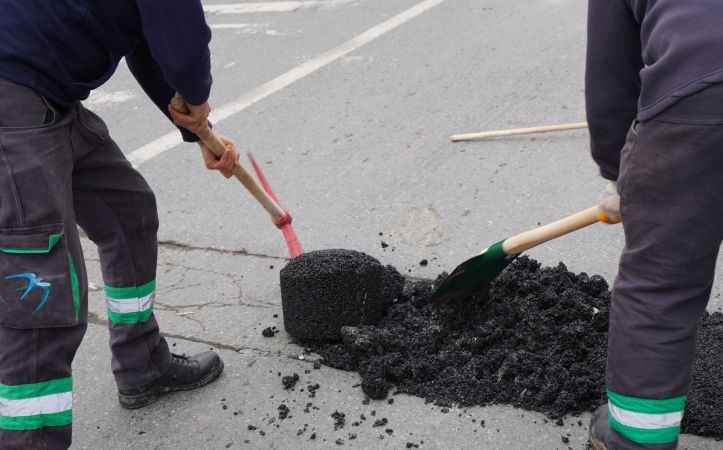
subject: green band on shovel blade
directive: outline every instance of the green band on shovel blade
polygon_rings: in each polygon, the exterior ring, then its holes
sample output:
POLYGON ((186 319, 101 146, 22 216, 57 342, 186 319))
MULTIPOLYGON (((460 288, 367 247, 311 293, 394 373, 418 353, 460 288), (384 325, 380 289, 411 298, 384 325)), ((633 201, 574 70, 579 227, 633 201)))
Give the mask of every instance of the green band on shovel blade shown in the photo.
POLYGON ((507 255, 503 248, 503 240, 492 245, 483 253, 466 261, 455 269, 443 282, 433 294, 432 301, 445 302, 466 298, 478 294, 486 295, 490 283, 517 257, 507 255))

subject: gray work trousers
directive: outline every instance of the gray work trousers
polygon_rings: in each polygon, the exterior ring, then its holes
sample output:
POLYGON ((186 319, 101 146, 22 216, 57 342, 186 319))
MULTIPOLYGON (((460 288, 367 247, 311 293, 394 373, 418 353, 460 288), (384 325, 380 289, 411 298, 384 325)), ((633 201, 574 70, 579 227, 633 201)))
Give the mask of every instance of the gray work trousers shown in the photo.
POLYGON ((72 362, 87 326, 87 278, 77 224, 99 248, 108 309, 113 372, 119 388, 139 387, 151 383, 167 369, 171 354, 153 315, 157 250, 158 221, 154 195, 142 176, 132 168, 111 138, 103 121, 79 104, 60 110, 29 89, 0 79, 0 449, 65 449, 71 444, 72 362))
POLYGON ((681 101, 651 121, 636 124, 631 128, 622 155, 618 184, 621 196, 621 209, 626 242, 612 296, 608 350, 607 382, 611 424, 616 441, 610 443, 610 449, 676 449, 679 427, 689 386, 698 324, 709 300, 714 278, 716 261, 723 237, 723 85, 717 85, 681 101))

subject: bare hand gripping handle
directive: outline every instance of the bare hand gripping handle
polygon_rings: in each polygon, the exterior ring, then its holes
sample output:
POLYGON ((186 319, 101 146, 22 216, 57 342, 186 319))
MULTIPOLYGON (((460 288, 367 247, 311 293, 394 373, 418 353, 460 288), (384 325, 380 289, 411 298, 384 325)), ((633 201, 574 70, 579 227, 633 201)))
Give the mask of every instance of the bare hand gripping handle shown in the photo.
MULTIPOLYGON (((234 175, 243 185, 246 189, 270 215, 275 225, 280 228, 287 224, 291 223, 291 216, 285 211, 261 188, 253 177, 239 164, 234 168, 234 175)), ((226 149, 225 145, 208 125, 197 134, 203 143, 210 149, 212 153, 218 157, 222 156, 226 149)), ((183 113, 188 113, 189 109, 184 99, 177 93, 170 102, 173 108, 183 113)))

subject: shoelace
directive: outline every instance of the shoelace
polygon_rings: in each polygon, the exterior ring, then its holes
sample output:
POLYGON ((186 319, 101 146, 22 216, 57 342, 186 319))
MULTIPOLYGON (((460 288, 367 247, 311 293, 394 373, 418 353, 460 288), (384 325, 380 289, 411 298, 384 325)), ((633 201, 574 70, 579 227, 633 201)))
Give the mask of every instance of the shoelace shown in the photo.
POLYGON ((175 354, 172 353, 171 355, 175 364, 188 367, 195 367, 195 361, 192 361, 188 356, 175 354))

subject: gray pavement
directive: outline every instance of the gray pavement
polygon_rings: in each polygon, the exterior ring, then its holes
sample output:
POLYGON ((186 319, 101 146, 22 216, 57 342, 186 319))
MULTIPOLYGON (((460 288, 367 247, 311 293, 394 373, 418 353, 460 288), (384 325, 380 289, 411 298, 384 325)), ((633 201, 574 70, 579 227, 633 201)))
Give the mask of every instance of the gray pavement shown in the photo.
MULTIPOLYGON (((338 247, 362 250, 415 276, 431 276, 448 269, 494 241, 593 204, 603 185, 588 154, 587 133, 579 132, 467 144, 449 144, 448 134, 488 129, 580 121, 584 119, 583 82, 585 3, 574 0, 507 1, 503 0, 447 0, 418 17, 216 125, 217 129, 256 154, 283 203, 295 216, 297 233, 307 250, 338 247), (432 262, 425 269, 416 264, 424 257, 432 262), (382 250, 381 238, 391 245, 382 250)), ((282 237, 239 185, 204 170, 194 146, 180 145, 139 166, 157 193, 161 218, 161 245, 157 315, 175 350, 189 352, 211 347, 220 350, 228 367, 222 380, 202 391, 176 395, 138 413, 121 410, 117 404, 110 368, 103 299, 97 288, 90 294, 91 326, 76 360, 75 448, 141 449, 304 448, 337 448, 336 439, 353 448, 404 448, 409 441, 427 449, 527 449, 584 448, 586 416, 566 420, 563 428, 546 422, 541 415, 506 407, 453 409, 446 413, 416 398, 397 396, 393 406, 381 401, 363 405, 356 375, 324 368, 316 371, 284 332, 269 340, 260 333, 268 325, 282 326, 278 273, 286 261, 282 237), (283 391, 278 374, 300 373, 301 381, 295 392, 283 391), (371 426, 371 411, 389 420, 391 435, 371 426), (346 414, 347 426, 335 432, 330 414, 337 410, 346 414), (272 421, 282 401, 291 407, 291 419, 272 421), (322 385, 314 399, 299 390, 314 382, 322 385), (368 418, 360 427, 351 426, 362 413, 368 418), (308 401, 318 408, 303 412, 308 401)), ((289 12, 208 15, 214 27, 214 106, 220 106, 411 7, 420 0, 327 0, 289 12)), ((124 68, 86 103, 106 119, 113 135, 128 154, 172 130, 139 89, 124 68)), ((571 270, 613 277, 623 242, 620 227, 595 226, 530 252, 547 265, 563 260, 571 270)), ((92 286, 102 286, 94 248, 85 242, 92 286)), ((722 447, 714 441, 685 436, 682 448, 711 449, 722 447)), ((710 310, 723 310, 721 283, 716 284, 710 310)))

